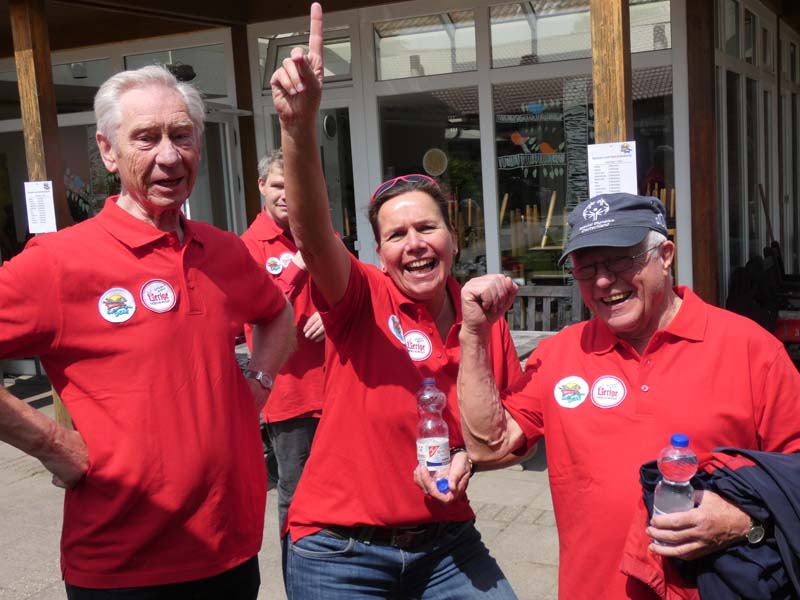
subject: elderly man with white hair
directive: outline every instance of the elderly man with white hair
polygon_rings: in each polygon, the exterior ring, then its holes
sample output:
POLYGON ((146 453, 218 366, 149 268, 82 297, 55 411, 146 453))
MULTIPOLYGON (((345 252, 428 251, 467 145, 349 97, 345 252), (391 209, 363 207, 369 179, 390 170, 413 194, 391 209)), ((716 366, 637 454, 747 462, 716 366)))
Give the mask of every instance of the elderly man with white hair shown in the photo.
POLYGON ((76 431, 69 431, 0 388, 0 439, 41 460, 57 484, 67 488, 62 536, 62 570, 69 599, 160 598, 213 598, 256 599, 260 579, 256 555, 261 546, 266 488, 257 415, 294 340, 292 310, 286 299, 234 234, 184 218, 180 209, 192 191, 200 158, 204 111, 202 98, 194 88, 178 81, 164 68, 152 66, 113 75, 99 90, 95 100, 98 146, 107 169, 121 178, 121 194, 110 197, 97 217, 53 234, 35 237, 24 251, 0 269, 0 358, 38 355, 72 417, 76 431), (235 359, 232 341, 245 322, 254 324, 252 360, 244 378, 235 359))

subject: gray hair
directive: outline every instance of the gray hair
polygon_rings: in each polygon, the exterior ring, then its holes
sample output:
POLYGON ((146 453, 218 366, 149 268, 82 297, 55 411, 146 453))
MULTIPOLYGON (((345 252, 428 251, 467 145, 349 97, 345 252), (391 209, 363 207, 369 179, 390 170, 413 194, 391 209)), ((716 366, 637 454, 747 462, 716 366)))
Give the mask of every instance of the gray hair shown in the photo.
POLYGON ((260 179, 265 180, 272 168, 283 170, 283 155, 282 151, 279 147, 278 149, 271 151, 261 158, 258 164, 258 174, 260 179))
POLYGON ((115 147, 117 132, 121 123, 120 97, 127 91, 153 85, 161 85, 180 94, 186 106, 188 114, 194 126, 195 134, 199 143, 204 129, 205 108, 201 93, 190 84, 178 81, 165 67, 158 65, 150 65, 135 70, 123 71, 112 76, 101 85, 94 99, 94 109, 98 131, 115 147))
POLYGON ((661 244, 669 239, 660 232, 653 230, 649 230, 641 243, 644 248, 648 248, 656 246, 661 244))

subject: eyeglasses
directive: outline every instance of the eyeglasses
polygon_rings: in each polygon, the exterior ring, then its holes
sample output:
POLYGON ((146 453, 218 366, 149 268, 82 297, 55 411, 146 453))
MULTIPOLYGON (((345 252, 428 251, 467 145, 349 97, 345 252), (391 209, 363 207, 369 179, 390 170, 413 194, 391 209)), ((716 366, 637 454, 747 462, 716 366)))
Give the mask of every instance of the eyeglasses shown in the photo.
POLYGON ((597 266, 602 264, 608 272, 616 274, 624 273, 630 269, 644 257, 654 250, 660 248, 662 244, 658 244, 636 255, 616 258, 591 264, 574 267, 570 270, 573 278, 580 281, 592 279, 597 273, 597 266))
POLYGON ((373 202, 400 182, 415 183, 419 183, 426 182, 431 183, 438 188, 438 183, 432 178, 426 175, 420 174, 410 174, 396 177, 380 184, 371 195, 370 200, 371 205, 373 202))

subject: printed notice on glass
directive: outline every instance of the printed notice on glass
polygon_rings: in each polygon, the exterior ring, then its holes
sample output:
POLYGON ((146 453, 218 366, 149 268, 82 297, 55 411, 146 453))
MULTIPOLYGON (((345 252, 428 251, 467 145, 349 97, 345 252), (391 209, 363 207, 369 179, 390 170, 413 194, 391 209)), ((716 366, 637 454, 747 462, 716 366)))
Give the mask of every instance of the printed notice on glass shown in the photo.
POLYGON ((634 194, 638 194, 635 141, 620 142, 588 145, 589 194, 590 198, 601 194, 622 192, 634 194))
POLYGON ((54 206, 53 187, 51 181, 24 182, 26 202, 27 207, 28 227, 29 232, 33 234, 51 232, 57 231, 54 206))

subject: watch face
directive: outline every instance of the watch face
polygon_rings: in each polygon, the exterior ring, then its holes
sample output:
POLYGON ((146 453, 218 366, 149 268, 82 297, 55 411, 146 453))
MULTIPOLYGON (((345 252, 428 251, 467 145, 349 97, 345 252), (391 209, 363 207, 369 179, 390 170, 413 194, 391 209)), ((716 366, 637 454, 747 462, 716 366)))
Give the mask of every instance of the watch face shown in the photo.
POLYGON ((765 530, 763 525, 757 524, 758 525, 753 525, 748 533, 747 537, 749 544, 758 544, 764 539, 765 535, 765 530))

